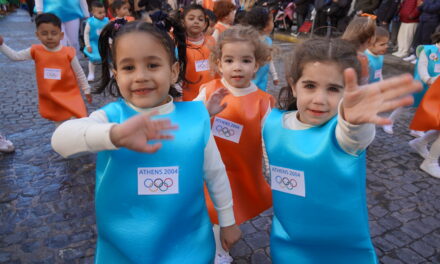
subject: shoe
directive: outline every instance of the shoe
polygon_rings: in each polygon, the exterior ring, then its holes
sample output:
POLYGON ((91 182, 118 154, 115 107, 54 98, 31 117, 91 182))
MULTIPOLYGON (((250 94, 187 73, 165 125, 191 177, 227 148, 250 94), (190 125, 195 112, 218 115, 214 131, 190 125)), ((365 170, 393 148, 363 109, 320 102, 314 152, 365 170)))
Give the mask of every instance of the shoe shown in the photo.
POLYGON ((382 126, 382 127, 385 133, 392 135, 393 133, 393 125, 386 125, 382 126))
POLYGON ((4 136, 0 135, 0 152, 9 153, 13 152, 15 151, 15 147, 13 145, 11 141, 7 140, 4 136))
POLYGON ((395 52, 391 54, 396 57, 401 58, 407 57, 407 55, 403 54, 403 55, 397 52, 395 52))
POLYGON ((94 74, 89 74, 87 78, 88 81, 94 81, 95 77, 94 74))
POLYGON ((410 135, 412 135, 414 137, 420 137, 424 136, 425 133, 422 131, 410 130, 410 135))
POLYGON ((413 59, 415 60, 413 60, 409 62, 415 65, 417 63, 417 59, 413 59))
POLYGON ((423 141, 417 138, 408 142, 409 146, 417 153, 422 157, 426 159, 428 155, 429 152, 426 144, 423 143, 423 141))
POLYGON ((411 61, 416 59, 416 56, 413 54, 407 57, 403 58, 404 61, 411 61))
POLYGON ((440 178, 440 168, 437 162, 433 162, 430 160, 425 159, 420 166, 420 170, 421 169, 432 176, 436 178, 440 178))
POLYGON ((215 257, 214 264, 228 264, 232 263, 233 259, 229 254, 229 253, 224 254, 220 253, 217 253, 215 257))

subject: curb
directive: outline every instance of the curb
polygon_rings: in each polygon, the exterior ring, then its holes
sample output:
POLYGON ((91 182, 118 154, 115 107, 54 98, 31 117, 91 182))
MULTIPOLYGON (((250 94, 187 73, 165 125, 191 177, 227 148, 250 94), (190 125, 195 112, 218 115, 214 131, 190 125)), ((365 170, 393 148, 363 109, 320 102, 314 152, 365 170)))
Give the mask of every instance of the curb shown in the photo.
POLYGON ((273 35, 273 39, 275 40, 289 42, 294 43, 298 43, 299 41, 300 40, 296 37, 286 34, 278 33, 274 33, 273 35))

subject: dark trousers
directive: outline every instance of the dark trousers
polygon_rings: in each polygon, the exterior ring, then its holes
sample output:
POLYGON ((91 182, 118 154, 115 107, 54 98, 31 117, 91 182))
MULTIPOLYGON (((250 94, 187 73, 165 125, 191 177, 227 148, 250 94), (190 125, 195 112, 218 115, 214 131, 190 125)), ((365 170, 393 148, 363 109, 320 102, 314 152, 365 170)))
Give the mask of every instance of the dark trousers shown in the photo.
POLYGON ((26 0, 27 6, 28 8, 28 12, 31 17, 33 16, 35 4, 35 0, 26 0))

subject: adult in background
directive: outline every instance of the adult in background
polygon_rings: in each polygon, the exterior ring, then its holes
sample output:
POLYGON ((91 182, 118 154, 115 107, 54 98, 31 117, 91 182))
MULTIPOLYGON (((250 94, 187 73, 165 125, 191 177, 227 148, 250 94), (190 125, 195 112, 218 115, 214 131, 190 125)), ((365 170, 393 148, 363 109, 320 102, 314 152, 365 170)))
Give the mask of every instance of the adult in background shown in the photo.
POLYGON ((410 54, 410 50, 419 20, 420 11, 417 7, 417 0, 403 0, 400 10, 399 14, 399 18, 401 23, 398 34, 397 41, 398 50, 391 55, 395 55, 394 56, 402 58, 407 56, 410 54))
POLYGON ((79 39, 78 37, 79 33, 80 19, 85 17, 89 17, 88 5, 86 0, 35 0, 35 6, 37 14, 44 13, 52 13, 56 15, 62 22, 62 30, 65 34, 64 38, 61 42, 62 45, 67 46, 71 46, 75 48, 78 54, 79 52, 79 39))

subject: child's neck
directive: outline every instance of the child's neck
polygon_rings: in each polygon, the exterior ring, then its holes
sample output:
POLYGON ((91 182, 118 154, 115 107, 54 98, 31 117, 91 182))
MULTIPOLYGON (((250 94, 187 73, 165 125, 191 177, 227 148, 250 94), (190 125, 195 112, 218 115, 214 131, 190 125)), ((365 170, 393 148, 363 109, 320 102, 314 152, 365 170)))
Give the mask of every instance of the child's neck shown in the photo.
POLYGON ((230 25, 227 21, 226 19, 222 20, 217 21, 225 26, 230 26, 230 25))
POLYGON ((192 36, 188 34, 187 35, 187 40, 191 42, 199 42, 203 40, 204 39, 204 35, 202 31, 200 34, 196 36, 192 36))
POLYGON ((240 88, 235 87, 228 83, 226 79, 222 77, 221 81, 225 88, 227 88, 229 92, 230 92, 235 96, 243 96, 253 92, 257 90, 258 89, 255 84, 254 84, 251 82, 248 83, 250 84, 246 87, 240 88))

